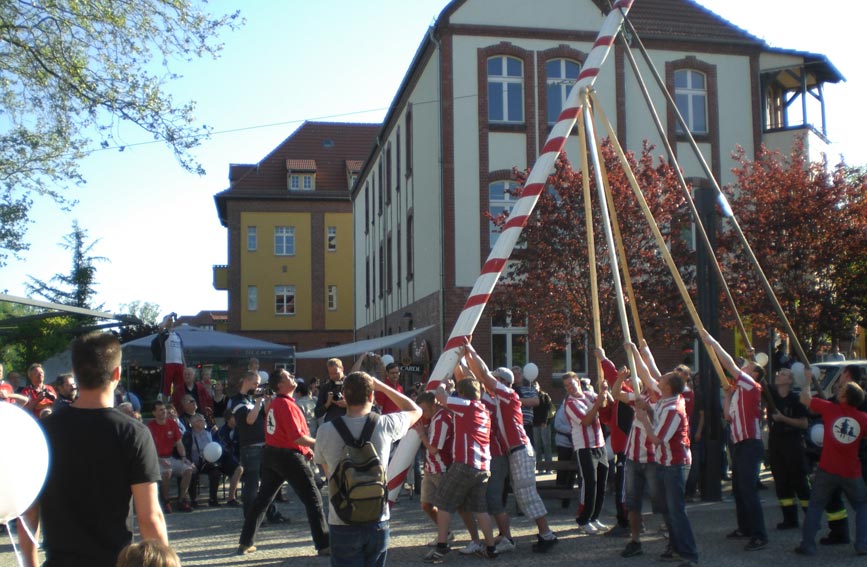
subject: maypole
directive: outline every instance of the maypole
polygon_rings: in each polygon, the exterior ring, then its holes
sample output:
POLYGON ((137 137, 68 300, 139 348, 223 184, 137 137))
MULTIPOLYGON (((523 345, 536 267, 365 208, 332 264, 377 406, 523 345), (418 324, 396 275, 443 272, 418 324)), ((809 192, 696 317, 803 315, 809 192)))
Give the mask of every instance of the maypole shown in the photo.
MULTIPOLYGON (((459 348, 469 343, 472 335, 517 241, 545 186, 548 177, 554 169, 555 160, 561 152, 581 112, 580 95, 592 87, 622 25, 625 17, 633 4, 633 0, 617 0, 606 17, 600 31, 575 84, 570 91, 563 108, 543 147, 541 154, 531 169, 521 195, 511 212, 496 243, 488 257, 429 379, 427 389, 433 389, 452 373, 459 359, 459 348)), ((411 430, 400 443, 389 465, 388 472, 389 500, 396 500, 420 443, 416 432, 411 430)))

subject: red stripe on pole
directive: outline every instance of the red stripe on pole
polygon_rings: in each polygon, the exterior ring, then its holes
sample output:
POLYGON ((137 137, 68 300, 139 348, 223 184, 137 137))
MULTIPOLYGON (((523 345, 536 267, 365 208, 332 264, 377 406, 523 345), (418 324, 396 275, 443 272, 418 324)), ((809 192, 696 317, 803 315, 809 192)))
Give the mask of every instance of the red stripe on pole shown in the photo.
POLYGON ((521 197, 532 196, 539 195, 544 189, 544 185, 541 183, 531 183, 524 187, 521 193, 521 197))
POLYGON ((487 273, 500 272, 505 265, 507 260, 503 258, 490 258, 485 264, 482 269, 482 273, 487 273))
POLYGON ((483 305, 487 302, 490 297, 490 294, 478 294, 469 297, 466 302, 464 306, 463 311, 478 305, 483 305))
POLYGON ((510 218, 504 226, 503 230, 516 227, 523 228, 526 224, 528 217, 527 215, 523 215, 511 218, 510 218))
POLYGON ((608 47, 610 48, 613 44, 616 36, 612 35, 610 36, 600 36, 594 44, 594 48, 597 47, 608 47))
POLYGON ((578 81, 584 80, 589 77, 596 77, 599 72, 599 68, 586 68, 579 74, 578 81))
POLYGON ((544 154, 552 152, 559 152, 564 145, 567 137, 555 137, 548 140, 545 144, 543 148, 541 153, 544 154))
POLYGON ((629 9, 633 3, 634 0, 620 0, 614 3, 613 9, 617 10, 620 9, 629 9))
POLYGON ((581 107, 580 106, 576 107, 568 107, 563 109, 557 119, 557 123, 566 120, 577 120, 582 111, 581 107))
POLYGON ((470 340, 470 337, 466 335, 451 337, 446 344, 443 350, 448 351, 454 349, 458 349, 468 344, 470 340))
POLYGON ((390 491, 396 487, 402 485, 408 473, 408 469, 400 473, 390 480, 387 485, 388 490, 390 491))

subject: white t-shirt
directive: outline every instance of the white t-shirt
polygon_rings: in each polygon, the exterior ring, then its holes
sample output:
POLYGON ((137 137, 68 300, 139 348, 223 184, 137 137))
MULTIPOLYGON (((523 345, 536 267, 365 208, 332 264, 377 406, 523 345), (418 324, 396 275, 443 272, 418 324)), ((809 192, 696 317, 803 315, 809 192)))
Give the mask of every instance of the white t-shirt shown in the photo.
POLYGON ((165 341, 164 348, 164 364, 184 364, 183 351, 183 343, 181 338, 175 331, 170 332, 165 341))
MULTIPOLYGON (((381 415, 371 437, 372 442, 382 463, 389 463, 392 444, 406 435, 410 425, 408 417, 403 411, 385 415, 381 415)), ((344 442, 331 421, 320 426, 317 432, 314 461, 318 464, 325 464, 330 475, 335 470, 339 462, 343 457, 344 442)), ((342 416, 350 432, 356 440, 360 435, 368 417, 356 417, 342 416)), ((347 525, 339 518, 329 500, 329 515, 328 522, 332 525, 347 525)), ((391 516, 387 505, 380 521, 387 521, 391 516)))

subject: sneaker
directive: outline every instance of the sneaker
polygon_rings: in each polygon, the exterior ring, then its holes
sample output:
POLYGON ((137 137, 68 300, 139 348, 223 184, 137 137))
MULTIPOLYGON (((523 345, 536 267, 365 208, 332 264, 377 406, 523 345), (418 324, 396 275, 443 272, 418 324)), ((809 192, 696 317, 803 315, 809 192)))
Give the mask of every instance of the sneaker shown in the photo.
POLYGON ((590 535, 595 535, 599 533, 599 531, 592 523, 588 523, 583 525, 579 524, 578 528, 579 532, 584 533, 590 535))
POLYGON ((445 555, 451 550, 447 547, 442 547, 438 546, 431 550, 424 556, 423 560, 428 563, 437 564, 441 564, 444 560, 445 555))
POLYGON ((663 553, 659 557, 659 561, 666 562, 682 562, 686 560, 676 552, 675 552, 671 546, 667 546, 663 553))
POLYGON ((516 547, 513 538, 504 537, 496 544, 495 548, 497 553, 499 554, 514 551, 516 547))
POLYGON ((795 553, 800 555, 809 556, 815 555, 815 551, 809 550, 800 545, 793 549, 795 553))
POLYGON ((163 513, 166 514, 170 514, 174 511, 170 502, 164 502, 162 506, 163 508, 163 513))
POLYGON ((459 553, 463 555, 472 555, 478 553, 486 548, 479 542, 475 541, 472 541, 464 547, 459 549, 459 553))
POLYGON ((327 557, 331 555, 330 551, 330 547, 326 547, 326 548, 319 549, 317 552, 317 556, 322 557, 327 557))
POLYGON ((850 540, 848 535, 840 536, 829 534, 828 536, 820 538, 819 543, 822 545, 836 545, 849 544, 850 540))
POLYGON ((736 529, 726 535, 727 540, 728 539, 745 539, 749 537, 746 533, 742 532, 740 529, 736 529))
POLYGON ((558 538, 552 533, 550 538, 545 538, 541 536, 537 536, 537 540, 532 547, 532 551, 536 553, 546 553, 558 543, 558 538))
POLYGON ((767 539, 762 539, 757 537, 753 537, 745 546, 744 549, 747 551, 753 551, 762 549, 766 547, 768 543, 767 539))
POLYGON ((284 516, 278 512, 271 517, 267 519, 269 524, 287 524, 291 523, 291 519, 284 516))
MULTIPOLYGON (((432 540, 427 543, 427 547, 436 547, 438 543, 438 536, 435 536, 432 540)), ((450 542, 448 543, 454 542, 455 537, 453 533, 448 531, 447 542, 450 542)))
POLYGON ((628 528, 622 526, 616 525, 603 534, 603 536, 608 537, 626 537, 630 535, 630 532, 628 528))
POLYGON ((643 551, 641 542, 630 540, 627 544, 624 549, 621 553, 621 557, 627 558, 642 555, 643 551))
POLYGON ((497 553, 496 547, 492 547, 482 546, 482 548, 476 553, 479 557, 487 559, 496 559, 499 555, 498 551, 497 553))
POLYGON ((242 505, 239 501, 235 499, 230 499, 232 500, 229 500, 224 504, 228 507, 241 507, 242 505))
POLYGON ((186 500, 182 500, 179 504, 179 510, 182 512, 188 513, 193 511, 190 501, 186 500))
POLYGON ((601 532, 606 532, 609 528, 609 526, 603 523, 597 519, 598 520, 593 520, 589 523, 593 525, 601 532))
POLYGON ((254 553, 256 551, 256 547, 253 545, 243 545, 243 544, 238 547, 236 554, 239 555, 246 555, 254 553))

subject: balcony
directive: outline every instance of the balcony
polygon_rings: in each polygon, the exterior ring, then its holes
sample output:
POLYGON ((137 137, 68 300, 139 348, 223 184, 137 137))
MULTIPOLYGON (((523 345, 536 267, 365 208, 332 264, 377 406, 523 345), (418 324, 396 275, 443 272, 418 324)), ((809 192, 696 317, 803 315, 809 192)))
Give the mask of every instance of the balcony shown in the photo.
POLYGON ((213 287, 217 290, 228 291, 228 265, 213 265, 213 287))

